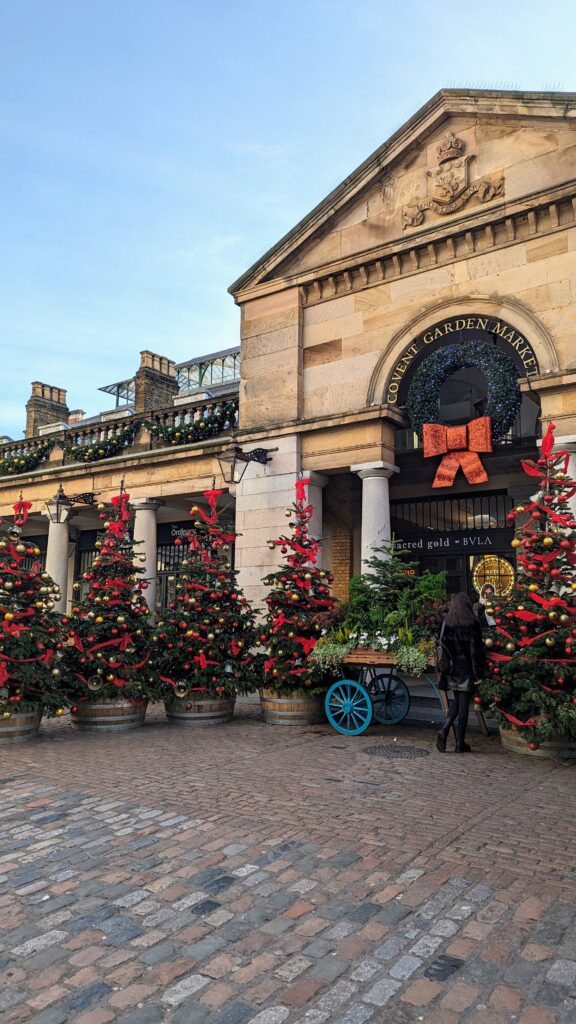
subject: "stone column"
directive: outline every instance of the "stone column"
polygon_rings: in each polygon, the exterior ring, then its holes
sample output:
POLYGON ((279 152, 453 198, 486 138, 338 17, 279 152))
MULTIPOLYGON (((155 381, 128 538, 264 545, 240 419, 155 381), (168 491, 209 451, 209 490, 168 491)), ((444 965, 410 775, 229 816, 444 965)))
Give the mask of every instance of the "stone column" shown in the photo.
MULTIPOLYGON (((312 471, 303 473, 304 479, 309 479, 310 483, 307 488, 308 502, 314 507, 314 512, 309 524, 309 534, 311 538, 322 541, 323 533, 323 496, 322 492, 328 481, 328 477, 322 474, 312 471)), ((323 563, 322 552, 322 546, 320 550, 317 563, 318 567, 322 567, 323 563)))
POLYGON ((351 466, 351 471, 357 474, 362 480, 362 502, 361 553, 362 571, 366 571, 364 563, 372 556, 375 549, 391 539, 391 523, 389 493, 389 479, 393 472, 398 472, 398 468, 387 462, 374 462, 351 466))
MULTIPOLYGON (((46 571, 59 586, 61 596, 60 601, 55 603, 56 610, 64 614, 67 609, 70 523, 74 513, 70 507, 60 509, 61 522, 53 522, 50 518, 49 523, 46 562, 46 571)), ((47 502, 49 512, 54 514, 57 506, 55 502, 47 502)))
POLYGON ((155 612, 156 598, 157 568, 157 511, 163 502, 153 499, 142 498, 133 502, 133 507, 135 511, 134 528, 135 555, 141 557, 140 567, 144 569, 144 574, 139 578, 147 580, 149 584, 148 589, 143 592, 147 604, 151 611, 155 612))

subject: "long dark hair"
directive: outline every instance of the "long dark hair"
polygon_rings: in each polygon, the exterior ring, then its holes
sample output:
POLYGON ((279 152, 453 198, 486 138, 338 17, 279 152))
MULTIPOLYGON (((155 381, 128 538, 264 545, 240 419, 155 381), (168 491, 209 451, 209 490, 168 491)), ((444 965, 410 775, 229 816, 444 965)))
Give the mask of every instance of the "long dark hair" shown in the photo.
POLYGON ((451 628, 465 627, 471 625, 477 621, 474 611, 471 599, 465 592, 453 594, 448 611, 444 620, 446 625, 451 628))

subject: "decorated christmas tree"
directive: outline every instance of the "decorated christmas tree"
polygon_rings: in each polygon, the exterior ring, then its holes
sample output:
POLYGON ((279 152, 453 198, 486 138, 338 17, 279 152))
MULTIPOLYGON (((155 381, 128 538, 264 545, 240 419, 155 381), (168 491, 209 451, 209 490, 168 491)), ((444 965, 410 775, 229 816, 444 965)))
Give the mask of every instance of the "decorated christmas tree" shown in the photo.
POLYGON ((558 735, 576 738, 576 524, 568 502, 576 492, 576 484, 567 474, 569 455, 566 451, 554 452, 554 425, 550 424, 542 443, 540 459, 523 462, 524 472, 538 480, 538 490, 526 505, 516 507, 509 515, 517 529, 512 545, 518 550, 518 577, 510 596, 486 611, 495 616, 495 625, 485 640, 489 653, 489 677, 482 682, 477 699, 492 710, 501 726, 518 730, 531 749, 536 749, 540 743, 558 735))
POLYGON ((218 522, 217 500, 222 491, 213 490, 204 492, 209 511, 193 505, 191 513, 195 518, 189 535, 187 556, 182 563, 183 572, 177 579, 175 598, 164 621, 159 622, 154 637, 161 681, 164 685, 164 699, 194 700, 212 696, 228 697, 254 688, 257 663, 253 649, 256 642, 255 613, 236 582, 237 574, 230 563, 229 550, 236 535, 223 529, 218 522))
POLYGON ((136 705, 155 695, 156 674, 150 661, 152 627, 149 617, 149 610, 143 595, 148 583, 137 578, 144 571, 135 565, 134 543, 131 535, 132 515, 128 495, 122 488, 120 494, 112 499, 111 513, 101 512, 105 531, 96 543, 98 554, 83 578, 89 585, 85 598, 73 608, 73 615, 64 622, 69 636, 64 646, 63 667, 71 700, 77 704, 93 699, 128 699, 136 705))
POLYGON ((314 691, 320 687, 322 672, 309 658, 324 630, 331 626, 337 605, 329 586, 334 578, 330 572, 316 566, 321 543, 309 536, 308 527, 313 514, 313 506, 306 501, 306 486, 310 481, 302 478, 296 482, 296 501, 285 513, 289 520, 290 534, 268 542, 270 549, 279 548, 284 564, 280 569, 267 575, 263 581, 270 589, 266 599, 268 614, 259 640, 266 649, 265 672, 265 685, 279 693, 288 693, 298 690, 314 691))
POLYGON ((39 560, 40 550, 22 538, 22 530, 32 504, 21 499, 14 506, 14 524, 0 524, 0 716, 8 720, 13 714, 43 709, 49 713, 62 714, 64 701, 56 652, 59 640, 59 617, 53 610, 56 602, 60 597, 57 586, 42 568, 39 560))

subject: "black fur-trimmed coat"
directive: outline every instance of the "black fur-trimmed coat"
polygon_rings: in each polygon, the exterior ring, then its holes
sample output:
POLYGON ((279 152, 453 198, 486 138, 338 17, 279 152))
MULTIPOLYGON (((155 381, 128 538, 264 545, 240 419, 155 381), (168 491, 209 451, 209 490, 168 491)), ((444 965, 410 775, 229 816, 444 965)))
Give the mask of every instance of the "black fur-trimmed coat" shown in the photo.
POLYGON ((453 628, 445 625, 442 638, 452 657, 452 671, 448 674, 443 674, 440 680, 440 688, 470 692, 473 688, 475 681, 483 677, 485 670, 486 656, 480 624, 476 622, 470 625, 453 628))

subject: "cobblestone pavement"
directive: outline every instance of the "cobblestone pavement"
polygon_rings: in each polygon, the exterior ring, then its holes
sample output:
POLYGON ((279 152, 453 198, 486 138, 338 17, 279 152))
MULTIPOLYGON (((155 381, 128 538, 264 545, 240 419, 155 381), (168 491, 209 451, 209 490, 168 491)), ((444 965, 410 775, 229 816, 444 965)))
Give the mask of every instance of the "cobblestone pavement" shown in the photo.
POLYGON ((504 754, 496 740, 473 737, 474 754, 439 754, 433 747, 434 731, 414 725, 353 738, 336 735, 328 726, 293 729, 266 726, 258 720, 256 706, 245 703, 233 723, 204 731, 169 725, 155 708, 145 728, 119 736, 74 734, 66 721, 47 724, 39 741, 0 752, 2 786, 0 874, 0 1016, 1 1022, 170 1024, 364 1024, 456 1024, 576 1024, 576 829, 573 767, 504 754))

